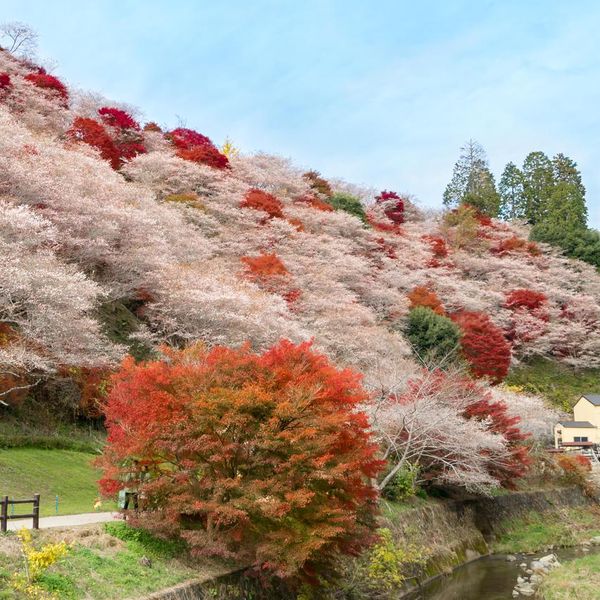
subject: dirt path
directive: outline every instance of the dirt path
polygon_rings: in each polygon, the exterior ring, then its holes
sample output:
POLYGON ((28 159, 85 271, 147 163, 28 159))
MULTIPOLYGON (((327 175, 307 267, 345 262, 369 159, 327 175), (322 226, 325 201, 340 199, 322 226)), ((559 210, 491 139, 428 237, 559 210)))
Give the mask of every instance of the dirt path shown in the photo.
MULTIPOLYGON (((40 518, 39 523, 40 529, 44 528, 59 527, 67 527, 106 522, 111 521, 118 517, 120 513, 110 512, 99 512, 97 513, 88 513, 72 515, 65 515, 40 518)), ((8 520, 8 531, 15 531, 23 528, 32 529, 32 518, 26 519, 8 520)))

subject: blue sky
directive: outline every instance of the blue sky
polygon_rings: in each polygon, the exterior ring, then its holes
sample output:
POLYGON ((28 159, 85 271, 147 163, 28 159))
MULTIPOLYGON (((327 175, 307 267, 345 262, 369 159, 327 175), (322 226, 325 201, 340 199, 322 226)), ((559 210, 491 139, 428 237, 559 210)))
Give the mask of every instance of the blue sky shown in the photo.
POLYGON ((414 194, 426 206, 438 206, 461 144, 472 137, 485 146, 493 172, 498 176, 507 160, 521 163, 528 151, 563 152, 576 160, 584 174, 591 224, 600 228, 600 3, 596 1, 496 1, 312 0, 293 1, 235 0, 224 2, 197 0, 135 0, 53 1, 2 0, 2 21, 24 20, 40 33, 40 55, 57 60, 56 74, 78 87, 98 91, 110 98, 138 105, 147 119, 171 126, 181 121, 221 143, 227 135, 244 151, 261 150, 291 157, 298 164, 320 170, 326 176, 339 176, 352 181, 414 194))

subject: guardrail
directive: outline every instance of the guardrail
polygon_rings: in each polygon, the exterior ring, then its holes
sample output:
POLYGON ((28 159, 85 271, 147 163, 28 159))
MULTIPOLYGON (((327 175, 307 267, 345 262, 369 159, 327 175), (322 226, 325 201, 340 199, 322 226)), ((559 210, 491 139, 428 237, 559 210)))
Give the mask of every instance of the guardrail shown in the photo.
POLYGON ((39 529, 39 520, 40 494, 34 494, 32 499, 17 500, 13 499, 11 500, 8 496, 4 496, 0 501, 0 531, 3 533, 7 532, 8 526, 8 520, 14 519, 29 518, 33 518, 33 529, 39 529), (33 504, 32 512, 28 514, 13 514, 13 510, 9 516, 9 506, 19 505, 22 504, 33 504))

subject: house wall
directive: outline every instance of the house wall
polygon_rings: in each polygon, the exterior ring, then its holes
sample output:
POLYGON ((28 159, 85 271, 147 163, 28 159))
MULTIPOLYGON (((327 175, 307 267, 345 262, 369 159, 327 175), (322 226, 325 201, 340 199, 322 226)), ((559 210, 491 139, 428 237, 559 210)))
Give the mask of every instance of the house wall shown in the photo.
POLYGON ((600 427, 600 406, 595 406, 585 398, 581 398, 574 407, 574 421, 588 421, 597 427, 600 427))
POLYGON ((554 430, 555 438, 555 448, 559 448, 558 441, 558 431, 562 432, 561 438, 563 443, 566 442, 575 442, 574 437, 587 437, 589 442, 600 443, 600 429, 596 428, 570 428, 564 427, 557 423, 554 430))

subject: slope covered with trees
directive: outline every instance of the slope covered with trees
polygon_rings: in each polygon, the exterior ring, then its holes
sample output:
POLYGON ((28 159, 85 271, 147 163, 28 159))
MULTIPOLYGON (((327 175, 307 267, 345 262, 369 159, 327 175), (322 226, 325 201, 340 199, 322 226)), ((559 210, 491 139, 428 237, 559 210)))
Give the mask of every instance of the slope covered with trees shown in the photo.
MULTIPOLYGON (((374 490, 383 492, 408 468, 424 484, 457 486, 485 493, 498 486, 512 487, 530 463, 524 443, 546 437, 558 415, 536 396, 502 384, 510 370, 536 358, 572 368, 600 368, 600 277, 592 265, 567 258, 548 244, 529 241, 530 225, 491 218, 501 209, 523 217, 516 168, 502 178, 499 195, 482 151, 473 143, 445 196, 450 210, 438 213, 421 210, 413 200, 388 189, 379 192, 305 171, 277 156, 241 153, 229 142, 219 149, 205 134, 186 128, 169 129, 140 119, 135 110, 93 94, 75 93, 58 78, 29 61, 0 50, 0 253, 0 395, 13 407, 30 395, 47 404, 59 400, 75 413, 96 417, 106 410, 110 431, 105 490, 116 488, 128 456, 144 454, 151 465, 167 451, 187 453, 175 491, 185 508, 168 516, 183 531, 192 512, 204 523, 217 519, 230 537, 211 540, 215 549, 270 564, 284 574, 313 562, 318 549, 299 543, 289 563, 276 564, 277 537, 287 535, 280 520, 290 517, 308 530, 320 525, 307 519, 303 507, 314 500, 313 517, 336 508, 319 502, 330 493, 340 494, 339 530, 323 532, 322 547, 354 547, 362 516, 369 517, 374 490), (299 439, 330 488, 302 488, 297 455, 280 431, 286 411, 303 424, 299 439), (200 454, 209 432, 215 448, 253 448, 276 454, 271 473, 261 471, 249 455, 238 471, 200 454), (215 435, 215 419, 241 423, 247 438, 215 435), (292 478, 299 481, 296 489, 278 489, 279 496, 265 500, 265 485, 287 485, 292 478), (220 474, 209 481, 199 476, 208 466, 220 474), (241 471, 257 475, 251 484, 236 479, 241 471), (322 411, 303 415, 306 402, 322 411), (173 432, 166 449, 160 430, 173 432), (202 486, 189 485, 190 471, 202 486), (184 414, 194 418, 183 430, 184 414), (206 385, 203 404, 197 394, 206 385)), ((159 510, 169 481, 156 478, 148 491, 159 510)), ((560 203, 560 184, 547 201, 560 203)))

